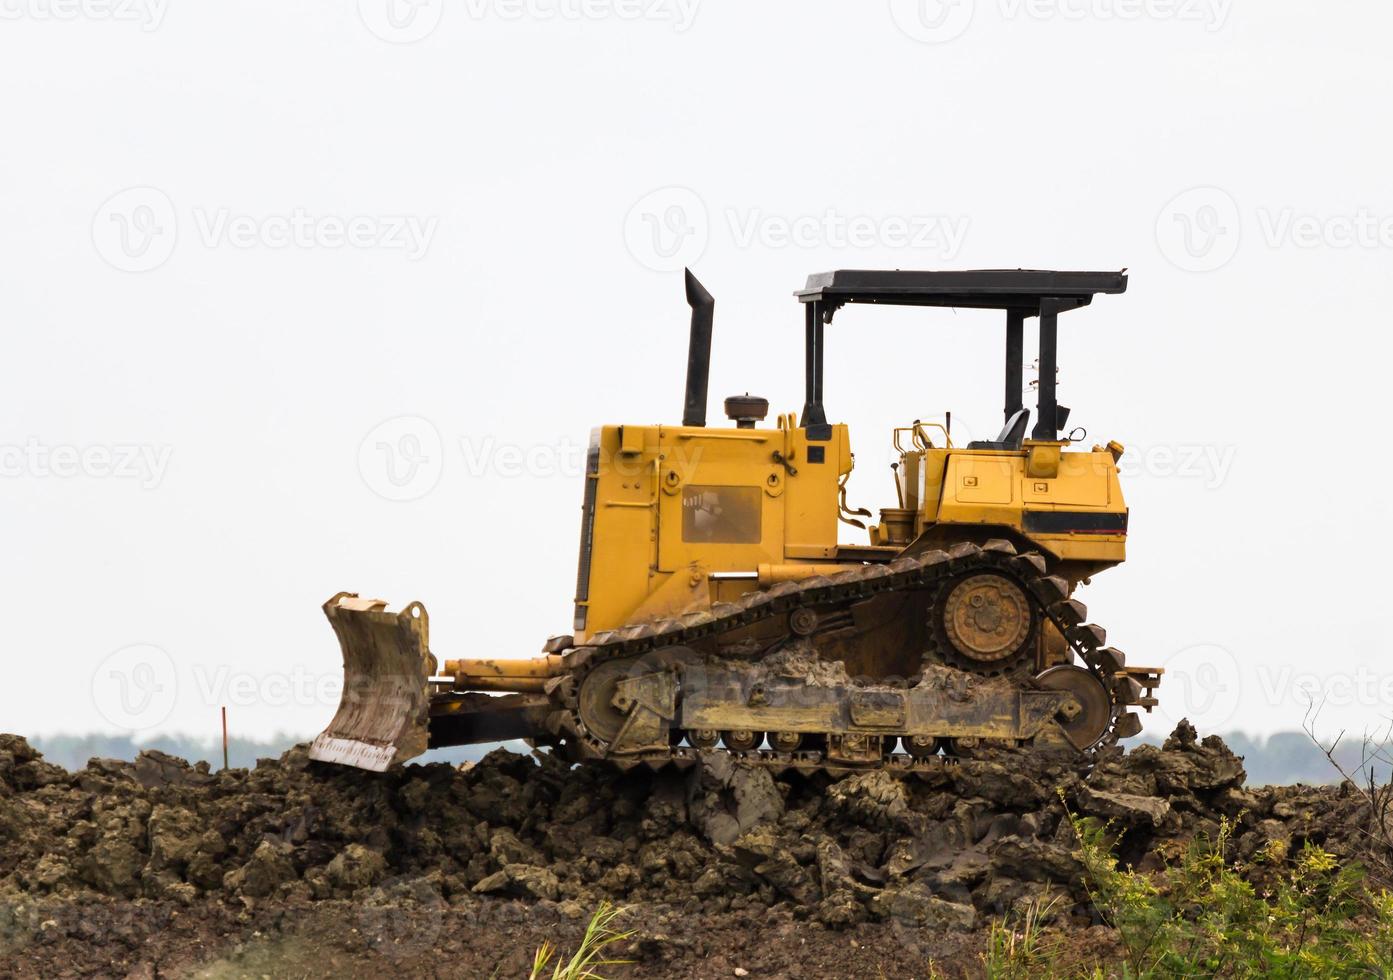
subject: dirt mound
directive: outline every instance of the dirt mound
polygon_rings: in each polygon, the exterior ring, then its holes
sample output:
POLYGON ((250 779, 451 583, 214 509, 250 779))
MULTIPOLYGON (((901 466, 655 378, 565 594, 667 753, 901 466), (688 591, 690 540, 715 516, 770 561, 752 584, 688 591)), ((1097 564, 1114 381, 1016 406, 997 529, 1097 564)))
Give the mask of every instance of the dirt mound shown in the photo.
POLYGON ((1242 762, 1215 736, 1200 741, 1184 723, 1163 746, 1116 752, 1083 776, 1064 764, 1021 753, 971 760, 903 780, 876 771, 842 778, 775 776, 715 754, 702 770, 620 773, 603 766, 571 768, 550 757, 495 751, 467 770, 433 764, 378 775, 310 762, 301 747, 249 770, 211 771, 154 751, 130 763, 96 759, 74 774, 48 764, 21 737, 0 735, 0 906, 11 911, 0 931, 7 948, 18 949, 44 929, 12 910, 57 901, 139 900, 172 910, 214 902, 238 915, 266 916, 267 909, 352 901, 355 910, 406 909, 433 922, 454 909, 478 916, 500 900, 519 900, 563 921, 578 920, 603 899, 664 911, 689 921, 704 916, 781 917, 831 928, 891 928, 902 945, 945 930, 965 932, 1042 894, 1056 898, 1055 913, 1091 922, 1065 809, 1114 822, 1124 859, 1145 866, 1231 818, 1240 858, 1278 838, 1296 847, 1306 839, 1352 856, 1364 817, 1358 795, 1333 788, 1245 788, 1242 762))

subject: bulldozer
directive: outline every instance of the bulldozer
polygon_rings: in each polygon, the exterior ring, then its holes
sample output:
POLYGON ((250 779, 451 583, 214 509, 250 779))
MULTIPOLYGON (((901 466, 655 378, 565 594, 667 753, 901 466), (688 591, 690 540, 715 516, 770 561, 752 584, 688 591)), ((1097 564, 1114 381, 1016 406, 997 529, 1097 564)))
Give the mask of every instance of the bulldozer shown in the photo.
POLYGON ((706 425, 714 299, 688 269, 684 281, 691 322, 681 425, 606 425, 593 430, 586 457, 572 631, 546 640, 536 658, 437 659, 430 650, 428 611, 416 601, 395 612, 383 600, 338 593, 322 607, 341 645, 345 676, 339 709, 309 750, 314 759, 383 772, 435 747, 524 739, 574 762, 605 761, 623 768, 695 765, 715 751, 783 771, 917 770, 999 747, 1029 747, 1085 758, 1142 729, 1138 710, 1151 711, 1162 670, 1129 665, 1074 595, 1094 575, 1124 562, 1129 515, 1118 477, 1119 442, 1078 449, 1084 430, 1066 432, 1069 410, 1057 402, 1058 318, 1127 288, 1127 272, 840 270, 811 276, 795 295, 804 312, 805 398, 801 411, 767 420, 769 401, 746 393, 725 399, 726 425, 706 425), (847 425, 828 421, 823 386, 826 336, 842 308, 868 305, 1004 311, 1004 423, 996 438, 953 444, 951 421, 916 420, 892 430, 894 503, 875 514, 846 502, 853 457, 847 425), (1025 402, 1024 339, 1028 320, 1039 324, 1035 422, 1025 402), (854 527, 861 541, 842 543, 840 528, 854 527))

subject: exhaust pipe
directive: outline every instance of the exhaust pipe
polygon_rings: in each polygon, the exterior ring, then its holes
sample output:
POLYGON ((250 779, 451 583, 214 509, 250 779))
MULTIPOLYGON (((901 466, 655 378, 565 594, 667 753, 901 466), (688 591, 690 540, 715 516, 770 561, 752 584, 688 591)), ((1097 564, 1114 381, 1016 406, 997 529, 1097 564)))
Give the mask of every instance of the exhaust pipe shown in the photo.
POLYGON ((714 309, 714 299, 688 269, 684 270, 686 299, 692 310, 683 420, 683 426, 702 427, 706 425, 710 355, 714 309))

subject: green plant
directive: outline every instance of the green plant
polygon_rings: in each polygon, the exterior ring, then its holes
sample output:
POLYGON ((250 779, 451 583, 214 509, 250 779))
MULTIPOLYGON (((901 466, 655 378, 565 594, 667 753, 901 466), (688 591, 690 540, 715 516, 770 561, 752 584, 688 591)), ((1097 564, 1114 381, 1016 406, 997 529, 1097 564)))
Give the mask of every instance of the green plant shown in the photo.
POLYGON ((1056 942, 1045 939, 1041 924, 1051 913, 1058 900, 1053 899, 1041 906, 1037 901, 1030 901, 1021 917, 1005 917, 993 923, 988 936, 986 952, 982 956, 986 974, 992 980, 1030 980, 1037 977, 1053 975, 1056 971, 1055 956, 1056 942))
MULTIPOLYGON (((603 976, 595 971, 599 968, 624 964, 632 961, 609 958, 606 952, 609 948, 634 936, 633 930, 620 932, 613 928, 615 920, 625 913, 627 909, 602 902, 591 917, 574 955, 568 961, 556 963, 550 975, 551 980, 604 980, 603 976)), ((547 940, 535 952, 529 980, 543 980, 546 970, 556 955, 556 948, 547 940)))
POLYGON ((1393 956, 1393 898, 1386 892, 1370 895, 1359 867, 1342 865, 1333 855, 1310 843, 1291 856, 1283 842, 1271 841, 1254 859, 1271 871, 1272 889, 1260 893, 1244 875, 1245 869, 1228 861, 1234 826, 1225 819, 1213 838, 1202 835, 1193 838, 1179 860, 1153 876, 1119 866, 1111 848, 1110 827, 1070 814, 1089 895, 1101 915, 1117 932, 1124 951, 1123 976, 1135 978, 1236 977, 1387 976, 1393 956))

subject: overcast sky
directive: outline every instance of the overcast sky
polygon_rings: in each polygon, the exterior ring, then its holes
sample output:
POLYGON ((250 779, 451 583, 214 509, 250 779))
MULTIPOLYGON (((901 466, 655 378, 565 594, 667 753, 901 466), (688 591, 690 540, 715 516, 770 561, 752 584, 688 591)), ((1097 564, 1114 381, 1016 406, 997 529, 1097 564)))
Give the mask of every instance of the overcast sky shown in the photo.
MULTIPOLYGON (((1060 397, 1094 441, 1121 440, 1132 521, 1128 564, 1099 576, 1081 595, 1131 661, 1169 667, 1158 733, 1186 713, 1211 730, 1271 731, 1299 725, 1308 690, 1327 700, 1326 727, 1375 725, 1393 700, 1384 534, 1390 522, 1386 384, 1393 217, 1388 4, 1217 0, 1004 0, 838 3, 803 0, 511 0, 186 3, 178 0, 0 0, 0 370, 0 512, 5 515, 2 730, 215 733, 223 704, 238 735, 318 731, 335 707, 339 651, 318 606, 339 589, 428 604, 438 656, 526 656, 570 625, 584 441, 592 424, 678 422, 688 320, 679 269, 690 264, 717 299, 711 399, 751 390, 786 412, 802 407, 801 311, 790 295, 809 273, 844 267, 1131 269, 1130 289, 1062 319, 1060 397)), ((852 506, 891 506, 890 427, 951 409, 960 438, 999 428, 1001 324, 978 313, 846 310, 828 332, 827 413, 853 427, 852 506)))

